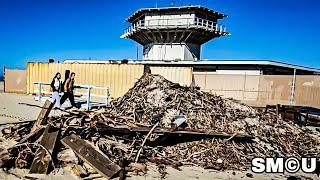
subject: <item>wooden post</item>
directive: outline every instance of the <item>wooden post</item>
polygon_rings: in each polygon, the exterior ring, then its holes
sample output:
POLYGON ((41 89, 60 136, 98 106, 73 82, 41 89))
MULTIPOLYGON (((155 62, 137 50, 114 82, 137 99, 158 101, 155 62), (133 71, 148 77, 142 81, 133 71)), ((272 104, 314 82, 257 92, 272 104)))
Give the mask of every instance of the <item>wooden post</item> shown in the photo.
POLYGON ((56 130, 51 127, 51 125, 47 125, 40 143, 42 145, 37 151, 35 157, 33 161, 30 169, 30 173, 44 174, 48 173, 48 170, 50 162, 52 162, 52 155, 56 142, 59 132, 59 130, 56 130))
POLYGON ((31 133, 32 133, 36 130, 42 125, 44 125, 53 107, 53 103, 51 101, 47 100, 46 100, 40 113, 39 114, 37 119, 32 129, 31 128, 31 133))
POLYGON ((281 108, 280 104, 277 104, 276 107, 276 114, 279 115, 280 111, 280 106, 281 108))
POLYGON ((62 144, 67 147, 68 147, 74 151, 79 157, 91 166, 100 174, 109 179, 111 178, 118 173, 121 169, 118 165, 113 162, 106 156, 97 151, 89 144, 77 136, 73 134, 71 135, 66 137, 61 140, 62 144))
POLYGON ((38 130, 36 130, 25 137, 19 141, 19 143, 32 142, 36 141, 43 133, 45 128, 42 126, 38 128, 36 129, 38 130))

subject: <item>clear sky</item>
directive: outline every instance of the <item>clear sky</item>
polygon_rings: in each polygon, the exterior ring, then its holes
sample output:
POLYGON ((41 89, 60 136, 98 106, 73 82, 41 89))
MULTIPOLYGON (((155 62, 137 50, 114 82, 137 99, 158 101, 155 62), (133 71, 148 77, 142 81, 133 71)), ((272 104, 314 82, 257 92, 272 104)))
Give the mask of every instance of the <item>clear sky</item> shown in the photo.
MULTIPOLYGON (((24 68, 27 61, 46 61, 50 58, 58 60, 83 58, 102 59, 119 59, 130 58, 135 59, 137 44, 131 40, 119 38, 123 31, 129 25, 124 23, 124 19, 136 10, 143 7, 170 6, 172 1, 167 0, 66 0, 0 0, 0 66, 24 68)), ((316 0, 175 0, 175 5, 201 5, 228 14, 230 17, 220 22, 228 26, 231 36, 219 38, 209 42, 203 46, 201 55, 202 59, 267 59, 320 68, 320 37, 319 33, 320 23, 320 1, 316 0)), ((142 50, 139 45, 140 55, 142 50)))

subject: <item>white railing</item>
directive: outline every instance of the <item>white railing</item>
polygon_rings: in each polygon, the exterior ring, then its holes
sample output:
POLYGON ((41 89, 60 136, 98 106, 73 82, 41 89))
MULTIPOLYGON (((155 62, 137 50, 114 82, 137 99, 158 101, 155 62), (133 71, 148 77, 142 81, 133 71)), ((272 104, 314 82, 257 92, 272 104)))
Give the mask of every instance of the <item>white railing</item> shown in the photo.
POLYGON ((215 22, 208 20, 200 18, 177 18, 173 19, 156 19, 144 20, 140 20, 134 23, 124 31, 124 34, 128 34, 135 31, 140 28, 162 28, 179 27, 183 27, 187 28, 194 27, 201 28, 221 33, 226 33, 227 31, 226 26, 217 24, 215 22))
MULTIPOLYGON (((95 106, 104 106, 109 104, 109 88, 107 87, 103 87, 88 85, 83 85, 75 84, 75 88, 80 89, 85 89, 86 91, 85 93, 81 92, 76 92, 75 95, 80 95, 80 96, 85 98, 86 99, 86 103, 84 107, 82 107, 88 110, 89 110, 95 106), (103 103, 93 103, 92 100, 93 97, 100 98, 103 100, 103 103), (97 90, 103 90, 103 95, 95 94, 92 93, 92 90, 97 90)), ((35 91, 36 93, 36 95, 35 100, 39 101, 48 99, 49 97, 42 96, 45 95, 43 94, 50 95, 53 93, 49 91, 46 91, 42 88, 45 86, 50 86, 50 83, 44 82, 34 82, 33 85, 34 83, 37 87, 35 91)))

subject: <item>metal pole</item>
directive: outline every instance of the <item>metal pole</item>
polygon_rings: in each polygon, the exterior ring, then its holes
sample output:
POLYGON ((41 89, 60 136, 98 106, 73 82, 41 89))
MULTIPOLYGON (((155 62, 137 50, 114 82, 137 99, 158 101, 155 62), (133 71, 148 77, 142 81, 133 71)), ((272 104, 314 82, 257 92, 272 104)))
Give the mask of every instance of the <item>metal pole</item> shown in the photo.
POLYGON ((105 104, 108 105, 109 103, 109 89, 108 87, 105 91, 105 97, 106 95, 105 104))
POLYGON ((91 96, 91 87, 88 87, 87 96, 87 110, 90 110, 90 106, 91 96))
POLYGON ((41 101, 41 92, 42 86, 40 82, 38 86, 39 96, 39 101, 41 101))
POLYGON ((294 104, 295 95, 295 91, 296 79, 296 69, 294 69, 293 78, 292 82, 291 93, 290 104, 294 104))

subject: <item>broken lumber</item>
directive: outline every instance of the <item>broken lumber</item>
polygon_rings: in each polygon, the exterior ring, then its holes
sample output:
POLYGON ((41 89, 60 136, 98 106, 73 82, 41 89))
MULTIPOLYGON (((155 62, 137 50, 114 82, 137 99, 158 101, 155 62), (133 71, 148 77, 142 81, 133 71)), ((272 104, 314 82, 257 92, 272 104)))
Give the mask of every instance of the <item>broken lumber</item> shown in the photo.
POLYGON ((48 168, 51 161, 52 162, 52 155, 54 147, 56 143, 57 138, 59 133, 59 130, 54 129, 51 125, 47 125, 44 132, 43 136, 40 143, 41 146, 39 147, 42 147, 37 150, 35 157, 33 161, 30 169, 30 173, 45 174, 48 172, 48 168))
POLYGON ((88 174, 84 168, 82 166, 78 165, 73 165, 71 169, 74 174, 79 177, 83 178, 88 176, 88 174))
POLYGON ((36 121, 32 129, 31 128, 31 132, 34 132, 39 126, 44 125, 45 125, 46 120, 48 117, 53 107, 53 103, 51 101, 47 100, 46 100, 42 108, 41 112, 40 112, 36 121))
POLYGON ((19 141, 19 143, 32 142, 36 141, 43 133, 45 128, 46 127, 42 126, 41 127, 37 129, 33 132, 32 132, 25 137, 19 141))
MULTIPOLYGON (((159 128, 155 128, 152 132, 152 133, 161 135, 180 136, 178 137, 185 136, 191 136, 195 138, 216 138, 227 139, 231 137, 235 140, 240 140, 249 141, 255 138, 255 137, 249 135, 243 134, 235 134, 237 135, 219 132, 200 131, 182 130, 171 131, 171 129, 159 128)), ((129 134, 136 133, 147 134, 150 132, 151 128, 147 127, 122 127, 124 126, 118 127, 111 127, 107 125, 98 122, 96 126, 99 133, 104 134, 111 134, 115 133, 120 134, 129 134)))
POLYGON ((153 163, 160 164, 162 164, 169 165, 178 170, 182 170, 178 167, 182 166, 182 163, 180 162, 168 159, 159 157, 148 157, 148 160, 153 163))
POLYGON ((96 150, 89 144, 77 136, 73 134, 71 135, 66 137, 61 140, 62 144, 67 147, 68 147, 74 151, 80 158, 94 168, 100 174, 107 178, 111 178, 121 170, 121 169, 118 165, 113 162, 106 156, 102 154, 96 150))

